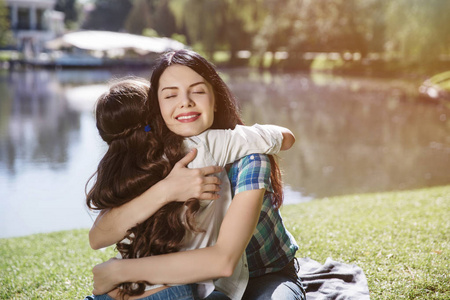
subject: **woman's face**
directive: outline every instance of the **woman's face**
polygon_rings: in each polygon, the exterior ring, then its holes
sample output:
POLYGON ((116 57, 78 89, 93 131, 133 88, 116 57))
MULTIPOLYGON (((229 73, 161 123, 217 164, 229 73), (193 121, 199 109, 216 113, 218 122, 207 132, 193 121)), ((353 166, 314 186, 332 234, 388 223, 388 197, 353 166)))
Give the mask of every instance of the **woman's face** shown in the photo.
POLYGON ((162 116, 169 130, 181 136, 187 137, 197 135, 211 127, 214 120, 215 99, 211 85, 201 76, 190 68, 182 65, 170 65, 162 74, 159 81, 158 94, 158 100, 160 107, 162 116))

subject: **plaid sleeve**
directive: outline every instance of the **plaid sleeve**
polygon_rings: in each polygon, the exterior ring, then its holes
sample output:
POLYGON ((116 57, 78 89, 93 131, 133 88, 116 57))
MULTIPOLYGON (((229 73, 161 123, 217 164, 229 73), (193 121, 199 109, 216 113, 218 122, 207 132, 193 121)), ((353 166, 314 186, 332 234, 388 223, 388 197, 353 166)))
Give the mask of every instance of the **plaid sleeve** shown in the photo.
POLYGON ((270 183, 270 176, 271 168, 270 161, 267 155, 261 154, 251 154, 241 159, 239 163, 239 171, 236 180, 235 195, 243 191, 261 189, 265 189, 268 191, 272 191, 270 183))

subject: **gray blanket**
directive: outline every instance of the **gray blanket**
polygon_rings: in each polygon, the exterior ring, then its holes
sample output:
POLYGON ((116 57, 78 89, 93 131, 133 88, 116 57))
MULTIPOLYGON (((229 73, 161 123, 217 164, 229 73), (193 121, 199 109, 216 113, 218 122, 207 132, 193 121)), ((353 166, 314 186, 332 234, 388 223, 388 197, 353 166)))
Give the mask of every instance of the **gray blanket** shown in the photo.
POLYGON ((300 265, 299 275, 302 280, 306 290, 306 300, 329 300, 333 299, 340 300, 369 300, 370 298, 366 277, 362 269, 355 265, 341 263, 328 258, 323 265, 309 258, 297 258, 300 265))

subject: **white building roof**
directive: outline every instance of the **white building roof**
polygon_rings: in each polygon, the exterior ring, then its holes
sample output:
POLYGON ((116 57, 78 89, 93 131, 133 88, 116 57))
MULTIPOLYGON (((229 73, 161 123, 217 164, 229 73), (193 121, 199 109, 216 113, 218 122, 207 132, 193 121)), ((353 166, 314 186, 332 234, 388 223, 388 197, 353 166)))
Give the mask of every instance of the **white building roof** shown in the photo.
POLYGON ((77 32, 67 33, 60 38, 64 44, 87 50, 94 50, 103 51, 119 49, 133 49, 137 52, 143 54, 151 52, 160 53, 170 50, 177 50, 185 48, 185 45, 177 41, 167 38, 147 37, 133 34, 103 31, 79 31, 77 32))
POLYGON ((9 6, 27 7, 27 8, 31 7, 44 8, 48 8, 52 9, 55 5, 56 4, 56 0, 6 0, 6 4, 9 6))

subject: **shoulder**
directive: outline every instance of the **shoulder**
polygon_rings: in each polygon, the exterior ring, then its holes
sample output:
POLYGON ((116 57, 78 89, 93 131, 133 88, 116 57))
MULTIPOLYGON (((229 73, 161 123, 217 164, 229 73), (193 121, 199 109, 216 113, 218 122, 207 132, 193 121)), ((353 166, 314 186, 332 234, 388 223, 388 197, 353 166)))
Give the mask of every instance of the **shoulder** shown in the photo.
POLYGON ((210 144, 214 144, 217 140, 219 140, 224 137, 224 135, 227 133, 223 132, 226 130, 215 130, 209 129, 195 136, 192 136, 184 138, 184 143, 185 145, 196 146, 205 145, 208 149, 210 144))
POLYGON ((225 141, 227 140, 229 135, 230 135, 231 130, 225 129, 209 129, 205 131, 196 136, 195 135, 195 139, 208 146, 208 148, 220 145, 225 141))
POLYGON ((268 156, 263 154, 252 154, 244 157, 238 161, 235 162, 232 166, 229 173, 230 181, 235 188, 235 192, 236 194, 242 191, 249 190, 264 188, 267 190, 270 190, 270 176, 271 170, 270 165, 270 161, 268 156))
POLYGON ((239 168, 243 168, 247 166, 265 166, 268 164, 270 169, 270 160, 268 156, 269 155, 254 153, 256 154, 251 154, 244 157, 238 161, 237 162, 237 166, 239 166, 239 168))

